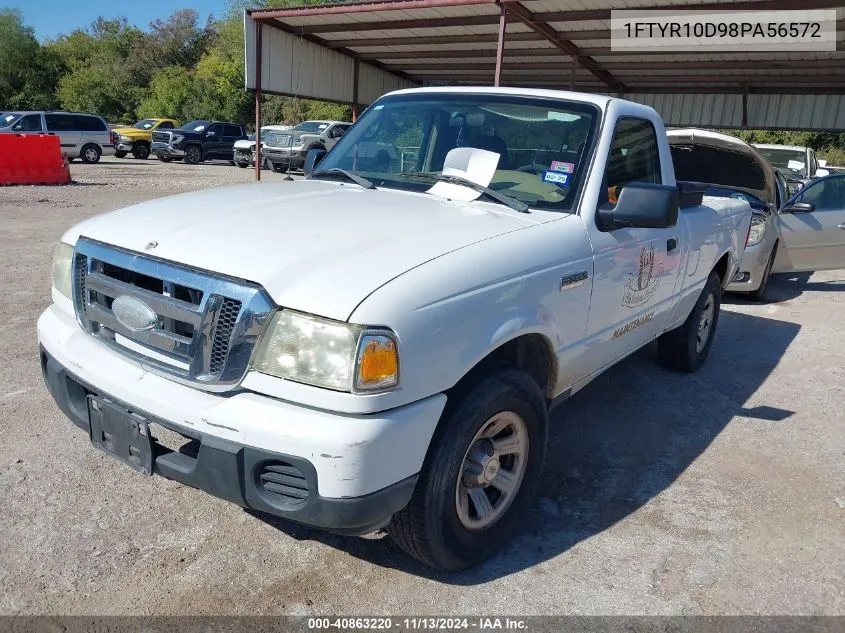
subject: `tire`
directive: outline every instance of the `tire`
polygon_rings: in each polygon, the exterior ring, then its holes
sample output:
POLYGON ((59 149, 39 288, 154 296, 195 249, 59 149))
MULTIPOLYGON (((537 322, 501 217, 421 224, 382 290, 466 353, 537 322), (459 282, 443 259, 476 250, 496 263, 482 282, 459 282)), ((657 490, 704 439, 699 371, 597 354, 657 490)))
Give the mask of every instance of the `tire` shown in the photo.
POLYGON ((248 163, 238 162, 236 163, 232 163, 235 164, 241 168, 246 168, 250 166, 248 163))
POLYGON ((660 336, 658 340, 658 352, 661 359, 667 366, 680 371, 691 373, 699 369, 709 353, 717 326, 720 308, 722 291, 720 279, 715 272, 711 272, 699 298, 686 321, 679 327, 660 336), (702 332, 706 321, 706 339, 702 332))
POLYGON ((158 154, 156 155, 159 161, 166 163, 172 162, 172 158, 168 156, 162 154, 158 154))
POLYGON ((286 166, 280 163, 270 163, 271 165, 272 171, 276 172, 277 173, 284 173, 286 170, 286 166))
POLYGON ((132 154, 135 159, 141 160, 145 160, 149 157, 150 153, 150 148, 148 144, 144 143, 136 143, 132 149, 132 154))
POLYGON ((433 438, 409 505, 393 516, 387 531, 400 548, 423 563, 444 571, 457 571, 480 563, 505 543, 524 522, 525 513, 532 501, 539 483, 546 451, 548 419, 544 397, 535 381, 521 371, 504 369, 481 380, 464 393, 451 396, 433 438), (476 482, 470 487, 484 495, 490 507, 486 524, 474 501, 469 500, 466 477, 499 479, 502 472, 509 472, 518 482, 510 495, 502 495, 497 486, 476 482), (521 458, 515 453, 490 456, 490 439, 476 439, 495 425, 506 422, 513 424, 491 435, 496 438, 510 429, 505 438, 518 436, 517 445, 525 448, 521 458), (481 449, 487 464, 468 459, 481 449), (466 469, 474 465, 479 467, 472 475, 466 469), (515 430, 521 424, 521 429, 518 435, 515 430))
POLYGON ((127 156, 127 152, 125 151, 115 151, 115 154, 114 154, 116 158, 124 158, 127 156))
POLYGON ((184 160, 185 164, 196 164, 201 163, 203 159, 201 146, 196 145, 189 145, 185 151, 184 160))
POLYGON ((80 157, 83 162, 87 164, 94 164, 99 162, 102 153, 100 147, 95 144, 91 143, 83 146, 80 152, 80 157))
POLYGON ((778 247, 777 241, 773 247, 773 248, 764 270, 762 279, 760 285, 757 290, 748 293, 748 297, 753 301, 762 302, 766 301, 768 283, 778 247))

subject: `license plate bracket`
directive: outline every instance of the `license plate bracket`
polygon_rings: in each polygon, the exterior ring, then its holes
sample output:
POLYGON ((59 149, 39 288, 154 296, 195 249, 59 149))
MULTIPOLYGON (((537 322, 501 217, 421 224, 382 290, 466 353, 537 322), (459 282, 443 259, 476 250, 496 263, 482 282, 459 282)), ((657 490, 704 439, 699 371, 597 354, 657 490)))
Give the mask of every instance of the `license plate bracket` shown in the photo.
POLYGON ((90 427, 90 438, 93 445, 123 462, 141 474, 152 475, 154 449, 148 422, 145 418, 98 396, 88 395, 88 404, 90 427))

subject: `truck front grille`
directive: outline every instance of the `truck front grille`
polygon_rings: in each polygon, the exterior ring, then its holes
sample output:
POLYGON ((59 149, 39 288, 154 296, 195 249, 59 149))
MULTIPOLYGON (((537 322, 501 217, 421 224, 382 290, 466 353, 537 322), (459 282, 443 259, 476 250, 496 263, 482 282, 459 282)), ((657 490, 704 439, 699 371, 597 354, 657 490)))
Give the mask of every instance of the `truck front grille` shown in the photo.
POLYGON ((286 134, 268 133, 263 140, 263 145, 274 147, 289 147, 291 142, 291 135, 286 134))
POLYGON ((152 142, 170 143, 171 139, 171 133, 164 131, 154 131, 152 134, 152 142))
POLYGON ((235 387, 245 374, 252 351, 263 324, 273 308, 272 303, 260 287, 113 247, 81 237, 76 244, 73 272, 74 303, 78 321, 87 332, 134 359, 151 371, 213 391, 223 391, 235 387), (124 302, 129 301, 150 321, 139 324, 115 313, 112 306, 119 297, 124 302))

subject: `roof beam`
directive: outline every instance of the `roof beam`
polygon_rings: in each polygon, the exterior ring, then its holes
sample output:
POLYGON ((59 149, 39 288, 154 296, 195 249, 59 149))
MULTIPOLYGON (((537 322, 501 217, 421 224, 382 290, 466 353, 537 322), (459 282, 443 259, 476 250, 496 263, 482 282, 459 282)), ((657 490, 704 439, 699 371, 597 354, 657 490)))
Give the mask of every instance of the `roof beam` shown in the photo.
MULTIPOLYGON (((718 70, 825 70, 833 72, 839 71, 845 75, 845 59, 835 60, 808 60, 784 61, 770 60, 740 61, 734 62, 726 61, 708 62, 705 71, 718 70)), ((491 70, 495 68, 495 62, 456 63, 450 62, 416 63, 396 66, 385 60, 386 68, 393 70, 403 70, 410 73, 428 70, 491 70)), ((689 69, 690 61, 681 62, 610 62, 602 65, 606 70, 614 72, 649 71, 684 71, 689 69)), ((503 68, 507 70, 562 70, 561 61, 512 62, 505 59, 503 68)), ((460 53, 457 58, 464 56, 460 53)))
MULTIPOLYGON (((494 4, 494 0, 384 0, 380 2, 356 4, 343 3, 284 9, 250 10, 249 14, 256 20, 278 19, 368 12, 395 11, 486 4, 494 4)), ((499 11, 487 15, 430 19, 422 18, 409 19, 392 22, 387 20, 352 23, 301 26, 303 33, 316 33, 385 30, 391 28, 424 28, 438 26, 497 25, 499 18, 499 11), (388 26, 393 24, 402 24, 402 26, 388 26)), ((697 5, 670 5, 642 7, 643 10, 662 11, 683 9, 708 10, 764 10, 815 9, 840 8, 843 0, 759 0, 738 2, 713 2, 697 5)), ((534 17, 540 22, 573 22, 611 19, 611 8, 567 11, 537 12, 534 17)), ((504 3, 510 4, 519 0, 499 0, 504 3)))
MULTIPOLYGON (((464 43, 496 43, 498 38, 497 32, 478 34, 464 34, 433 36, 409 35, 399 37, 377 38, 334 39, 323 38, 330 47, 337 48, 387 47, 392 46, 419 46, 464 43)), ((570 31, 560 32, 565 38, 573 40, 610 40, 610 31, 600 30, 592 30, 588 31, 570 31)), ((508 41, 543 41, 546 37, 534 32, 508 33, 508 41)), ((295 32, 300 33, 299 28, 295 32)))
POLYGON ((508 2, 508 12, 530 29, 544 36, 554 46, 577 60, 585 68, 605 83, 616 92, 624 92, 626 87, 592 58, 582 55, 578 47, 557 31, 544 22, 538 22, 535 14, 518 2, 508 2))
MULTIPOLYGON (((748 84, 750 87, 756 84, 765 85, 787 80, 790 85, 819 85, 828 83, 845 85, 845 74, 825 75, 798 75, 785 77, 781 75, 724 75, 720 76, 679 74, 677 75, 633 75, 624 77, 629 91, 638 85, 681 84, 720 85, 728 86, 748 84)), ((446 80, 463 78, 472 80, 483 78, 487 70, 474 73, 466 71, 418 71, 408 70, 410 75, 431 80, 446 80)), ((550 81, 558 78, 567 79, 572 75, 570 69, 563 67, 560 71, 531 74, 527 73, 514 72, 505 66, 502 75, 512 80, 518 78, 522 80, 550 81)))

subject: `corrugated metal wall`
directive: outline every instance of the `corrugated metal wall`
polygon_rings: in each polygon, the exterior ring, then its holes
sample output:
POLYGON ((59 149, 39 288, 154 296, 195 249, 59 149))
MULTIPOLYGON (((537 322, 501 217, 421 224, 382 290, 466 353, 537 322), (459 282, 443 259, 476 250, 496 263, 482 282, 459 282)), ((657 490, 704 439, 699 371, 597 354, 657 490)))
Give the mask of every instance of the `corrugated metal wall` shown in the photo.
MULTIPOLYGON (((336 102, 351 103, 354 92, 354 61, 351 57, 308 41, 278 29, 264 25, 262 32, 262 89, 268 92, 336 102)), ((385 93, 393 90, 412 87, 416 85, 394 74, 362 62, 359 68, 359 87, 358 100, 360 104, 367 105, 385 93)), ((255 52, 256 48, 255 21, 245 14, 245 88, 255 90, 255 52)))
POLYGON ((660 113, 667 127, 740 127, 742 120, 742 95, 724 94, 626 94, 624 98, 651 106, 660 113))
MULTIPOLYGON (((785 95, 749 94, 747 100, 747 129, 785 129, 842 131, 845 127, 845 95, 785 95)), ((685 127, 742 128, 742 96, 737 94, 637 94, 625 94, 626 99, 652 106, 660 113, 668 127, 685 127)))
POLYGON ((845 127, 845 96, 841 95, 748 95, 748 128, 772 128, 776 129, 793 128, 812 130, 821 130, 842 131, 845 127))

